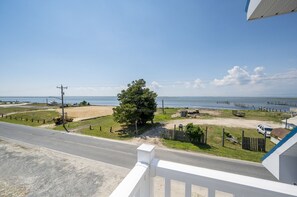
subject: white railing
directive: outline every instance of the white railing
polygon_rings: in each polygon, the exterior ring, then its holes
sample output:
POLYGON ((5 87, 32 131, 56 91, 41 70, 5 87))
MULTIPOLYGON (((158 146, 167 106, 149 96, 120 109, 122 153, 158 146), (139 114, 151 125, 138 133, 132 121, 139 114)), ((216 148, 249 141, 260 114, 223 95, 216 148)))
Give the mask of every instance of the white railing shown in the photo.
POLYGON ((169 197, 172 194, 177 194, 176 187, 172 187, 171 180, 182 182, 183 189, 182 194, 188 197, 192 196, 194 186, 198 186, 206 189, 206 193, 203 196, 253 196, 265 197, 272 196, 280 197, 297 196, 297 186, 277 182, 240 175, 203 168, 196 167, 167 161, 159 160, 154 157, 154 146, 142 144, 138 149, 138 161, 135 166, 111 195, 112 197, 123 196, 145 196, 143 197, 152 196, 161 196, 154 189, 154 177, 158 176, 164 179, 161 183, 159 181, 158 185, 162 185, 163 191, 161 192, 165 197, 169 197))

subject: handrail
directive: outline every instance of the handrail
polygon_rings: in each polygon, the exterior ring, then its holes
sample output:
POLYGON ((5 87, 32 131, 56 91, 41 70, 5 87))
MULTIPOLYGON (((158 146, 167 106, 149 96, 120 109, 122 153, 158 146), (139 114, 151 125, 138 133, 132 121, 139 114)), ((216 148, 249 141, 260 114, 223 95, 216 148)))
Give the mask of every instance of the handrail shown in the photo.
POLYGON ((197 185, 205 187, 209 187, 211 185, 215 185, 215 189, 226 192, 240 194, 243 189, 249 189, 251 194, 270 194, 274 197, 277 193, 277 196, 297 196, 297 186, 287 184, 278 182, 245 176, 226 172, 192 166, 168 161, 158 160, 158 161, 151 162, 157 166, 150 166, 156 169, 155 170, 156 176, 159 176, 187 183, 191 183, 193 185, 197 185))

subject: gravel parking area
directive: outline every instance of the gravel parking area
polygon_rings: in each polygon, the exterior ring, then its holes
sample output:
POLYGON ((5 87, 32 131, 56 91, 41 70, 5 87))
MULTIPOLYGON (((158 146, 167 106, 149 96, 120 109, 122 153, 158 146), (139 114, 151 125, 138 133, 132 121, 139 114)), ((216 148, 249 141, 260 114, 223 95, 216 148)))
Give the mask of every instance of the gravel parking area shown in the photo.
POLYGON ((6 141, 0 140, 0 196, 69 196, 73 197, 78 196, 108 196, 128 173, 129 169, 124 168, 104 163, 49 150, 44 148, 34 147, 30 145, 21 145, 6 141))

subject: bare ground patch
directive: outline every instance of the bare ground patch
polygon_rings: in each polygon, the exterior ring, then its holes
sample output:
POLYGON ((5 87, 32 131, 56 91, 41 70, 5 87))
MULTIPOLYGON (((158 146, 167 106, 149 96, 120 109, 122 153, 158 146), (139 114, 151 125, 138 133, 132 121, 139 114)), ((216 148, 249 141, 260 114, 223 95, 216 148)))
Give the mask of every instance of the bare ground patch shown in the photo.
MULTIPOLYGON (((65 108, 65 112, 66 112, 68 117, 70 117, 74 118, 74 121, 84 120, 85 119, 89 119, 97 117, 107 116, 108 115, 112 115, 113 111, 113 107, 111 106, 85 106, 83 107, 73 107, 65 108)), ((56 109, 57 112, 62 113, 62 110, 60 109, 56 109)))

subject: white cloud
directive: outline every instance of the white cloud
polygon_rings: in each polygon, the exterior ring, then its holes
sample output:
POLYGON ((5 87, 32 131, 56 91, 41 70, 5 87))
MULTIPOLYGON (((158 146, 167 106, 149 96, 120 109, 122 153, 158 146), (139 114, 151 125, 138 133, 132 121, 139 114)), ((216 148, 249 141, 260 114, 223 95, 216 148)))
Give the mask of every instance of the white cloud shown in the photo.
POLYGON ((190 82, 185 82, 183 83, 186 88, 191 88, 192 86, 190 82))
POLYGON ((228 75, 224 76, 223 79, 214 79, 213 83, 217 86, 236 85, 256 84, 257 83, 261 81, 265 75, 263 71, 264 71, 264 68, 262 67, 256 67, 253 72, 254 73, 249 73, 246 68, 243 68, 239 66, 234 66, 232 69, 228 70, 228 75))
POLYGON ((293 69, 288 71, 287 72, 275 74, 271 76, 266 78, 268 80, 284 80, 288 81, 288 80, 292 81, 296 81, 297 79, 297 69, 293 69))
POLYGON ((153 89, 159 89, 163 87, 163 86, 158 83, 159 82, 153 81, 150 85, 149 87, 153 89))
POLYGON ((193 88, 204 88, 205 87, 201 79, 197 79, 194 81, 193 88))
POLYGON ((204 88, 205 88, 205 85, 204 85, 202 80, 198 78, 196 80, 192 81, 186 81, 182 82, 180 81, 176 82, 177 85, 181 85, 188 89, 191 88, 197 89, 204 88))

